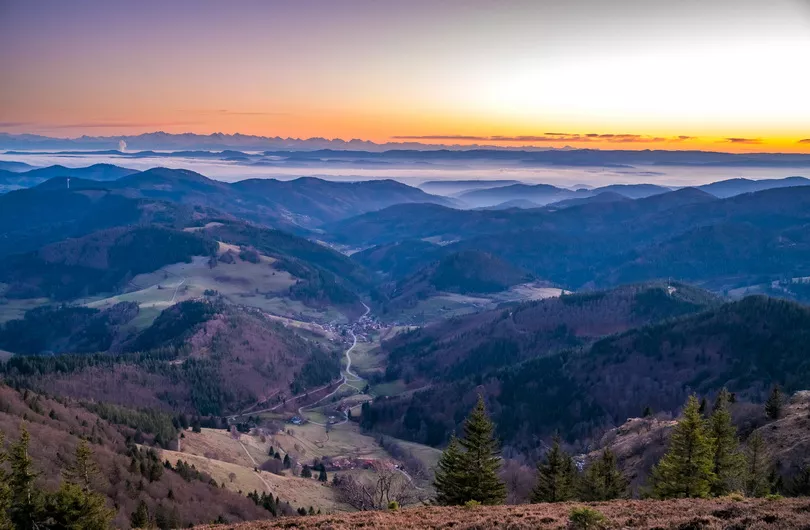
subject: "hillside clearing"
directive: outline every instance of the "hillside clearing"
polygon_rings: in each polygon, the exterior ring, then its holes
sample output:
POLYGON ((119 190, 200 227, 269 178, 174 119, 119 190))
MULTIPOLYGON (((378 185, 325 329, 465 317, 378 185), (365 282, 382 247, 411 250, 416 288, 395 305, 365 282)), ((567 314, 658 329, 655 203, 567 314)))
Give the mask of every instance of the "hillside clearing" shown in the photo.
POLYGON ((314 506, 326 511, 344 510, 348 508, 336 500, 334 491, 330 485, 321 483, 314 479, 308 479, 292 476, 282 476, 263 471, 255 472, 253 468, 176 451, 160 450, 161 459, 168 459, 174 466, 180 459, 194 465, 198 470, 208 474, 220 484, 224 484, 227 489, 245 494, 254 490, 258 492, 267 491, 296 507, 305 506, 314 506))

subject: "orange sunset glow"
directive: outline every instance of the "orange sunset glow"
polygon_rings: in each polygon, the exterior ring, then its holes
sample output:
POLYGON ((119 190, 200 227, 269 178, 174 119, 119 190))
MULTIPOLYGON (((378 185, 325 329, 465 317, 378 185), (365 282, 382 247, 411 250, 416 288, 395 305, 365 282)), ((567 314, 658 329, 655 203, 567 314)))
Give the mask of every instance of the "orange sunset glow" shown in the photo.
POLYGON ((243 134, 300 138, 359 138, 378 142, 415 141, 436 144, 644 149, 810 152, 810 70, 804 66, 810 53, 810 6, 803 0, 695 2, 599 2, 582 0, 566 3, 516 1, 506 11, 498 2, 478 0, 461 4, 428 2, 384 3, 367 1, 323 2, 293 2, 169 2, 157 10, 144 8, 144 4, 36 2, 0 3, 0 43, 5 51, 1 66, 6 75, 0 90, 0 130, 62 137, 131 135, 154 131, 243 134))

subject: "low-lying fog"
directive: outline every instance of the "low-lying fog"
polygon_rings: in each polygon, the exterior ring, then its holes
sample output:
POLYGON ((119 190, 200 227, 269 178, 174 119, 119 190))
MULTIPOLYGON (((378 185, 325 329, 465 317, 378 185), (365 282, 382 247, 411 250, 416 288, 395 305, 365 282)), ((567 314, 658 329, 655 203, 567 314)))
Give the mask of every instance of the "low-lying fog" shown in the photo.
POLYGON ((716 167, 657 166, 611 167, 571 167, 559 166, 537 167, 514 167, 491 164, 472 166, 467 162, 456 165, 424 163, 424 167, 389 164, 384 168, 370 164, 365 165, 360 161, 354 164, 323 162, 322 166, 315 163, 303 167, 299 164, 287 166, 280 159, 277 166, 253 165, 232 161, 177 157, 153 157, 133 158, 118 155, 33 153, 23 154, 17 152, 13 154, 0 153, 0 160, 24 162, 34 166, 48 166, 57 164, 69 167, 82 167, 99 163, 106 163, 141 170, 157 167, 188 169, 218 180, 232 182, 248 178, 276 178, 284 180, 305 176, 315 176, 332 180, 362 180, 390 178, 415 186, 426 180, 489 179, 518 180, 528 182, 541 182, 564 186, 580 184, 596 186, 618 183, 649 183, 673 186, 699 185, 731 178, 767 179, 794 176, 810 177, 809 168, 716 167))

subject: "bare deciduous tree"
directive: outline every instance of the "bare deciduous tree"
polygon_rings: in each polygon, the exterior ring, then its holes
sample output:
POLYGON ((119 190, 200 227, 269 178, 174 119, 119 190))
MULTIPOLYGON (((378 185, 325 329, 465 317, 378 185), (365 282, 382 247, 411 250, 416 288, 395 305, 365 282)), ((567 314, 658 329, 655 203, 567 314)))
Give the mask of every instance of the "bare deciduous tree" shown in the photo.
POLYGON ((375 462, 372 467, 374 474, 374 479, 357 479, 352 476, 336 476, 334 481, 339 497, 342 501, 359 510, 379 510, 386 509, 393 501, 402 506, 422 502, 426 496, 424 492, 415 486, 408 477, 396 468, 380 462, 375 462))

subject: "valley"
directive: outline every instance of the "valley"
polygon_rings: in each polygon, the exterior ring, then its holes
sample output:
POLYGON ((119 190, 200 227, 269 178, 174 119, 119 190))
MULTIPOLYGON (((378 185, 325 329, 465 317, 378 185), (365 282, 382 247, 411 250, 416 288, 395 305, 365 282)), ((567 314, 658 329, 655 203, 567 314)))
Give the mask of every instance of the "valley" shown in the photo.
MULTIPOLYGON (((810 388, 806 358, 810 317, 803 302, 807 246, 804 233, 810 187, 737 183, 690 189, 616 185, 591 194, 537 187, 533 192, 565 197, 544 207, 460 208, 462 182, 451 187, 454 197, 427 198, 401 185, 330 183, 312 178, 289 184, 250 181, 233 186, 184 170, 156 169, 101 181, 74 175, 71 189, 61 187, 59 177, 0 196, 0 206, 25 204, 31 213, 24 224, 0 212, 0 342, 3 389, 43 413, 35 402, 56 399, 102 416, 118 441, 100 443, 118 457, 154 459, 170 473, 243 500, 255 491, 248 508, 221 515, 228 522, 300 513, 338 513, 386 506, 363 497, 383 487, 409 507, 433 499, 440 458, 481 396, 493 421, 510 502, 527 502, 535 465, 557 438, 584 465, 610 447, 630 481, 628 495, 642 497, 655 459, 660 458, 683 403, 694 392, 713 400, 723 387, 734 393, 733 416, 742 437, 765 433, 784 493, 792 492, 805 464, 796 450, 766 429, 798 430, 800 405, 791 404, 778 422, 769 421, 758 411, 775 384, 792 394, 810 388), (728 190, 753 188, 738 196, 728 190), (375 206, 361 205, 374 194, 375 206)), ((467 191, 480 199, 498 184, 481 182, 467 191)), ((150 512, 164 508, 158 492, 146 502, 150 512)), ((12 408, 5 413, 9 425, 28 413, 12 408)), ((527 189, 497 190, 497 199, 527 189)), ((183 522, 207 522, 187 513, 183 522)))
POLYGON ((349 529, 490 530, 810 530, 810 139, 809 0, 630 1, 418 0, 407 2, 141 1, 0 0, 0 308, 0 530, 349 529))

